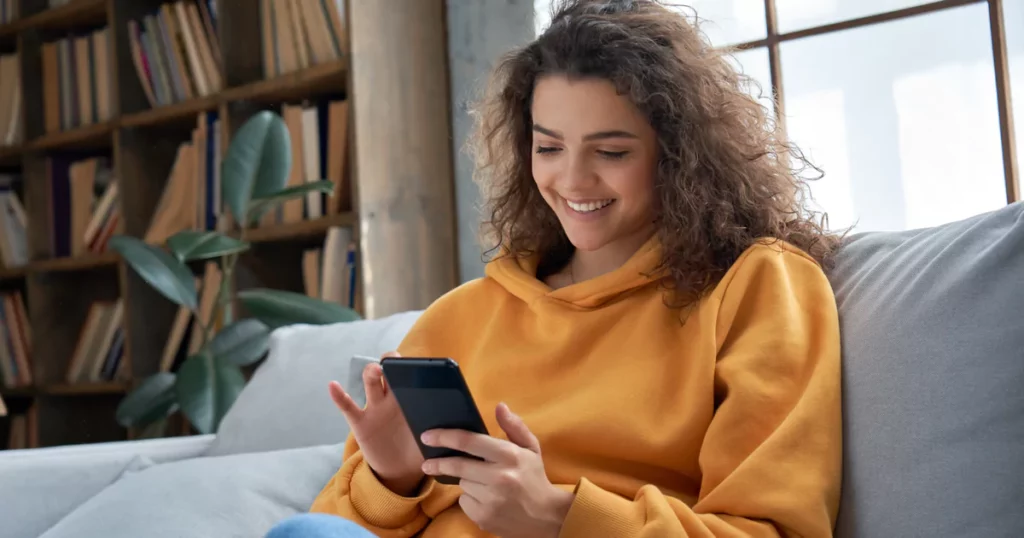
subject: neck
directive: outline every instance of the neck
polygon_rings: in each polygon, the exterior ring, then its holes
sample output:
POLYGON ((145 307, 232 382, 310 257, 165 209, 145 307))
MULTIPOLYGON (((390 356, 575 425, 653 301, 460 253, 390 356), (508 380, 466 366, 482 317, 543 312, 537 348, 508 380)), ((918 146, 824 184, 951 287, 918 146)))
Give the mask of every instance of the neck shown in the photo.
POLYGON ((654 234, 653 230, 646 229, 635 234, 622 238, 599 249, 591 251, 577 249, 569 261, 568 266, 572 279, 576 283, 595 278, 611 272, 623 266, 647 241, 654 234))

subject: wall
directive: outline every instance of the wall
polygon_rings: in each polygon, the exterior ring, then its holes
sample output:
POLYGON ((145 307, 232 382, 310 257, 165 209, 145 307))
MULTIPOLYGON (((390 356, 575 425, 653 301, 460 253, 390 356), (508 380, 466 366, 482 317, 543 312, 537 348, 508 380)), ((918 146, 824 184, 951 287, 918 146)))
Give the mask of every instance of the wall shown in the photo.
POLYGON ((472 180, 473 164, 464 147, 473 126, 467 111, 467 103, 478 95, 495 60, 509 49, 526 43, 534 37, 534 0, 447 0, 447 26, 453 136, 454 166, 457 218, 457 232, 460 281, 464 282, 483 275, 482 251, 478 239, 480 216, 478 209, 479 192, 472 180))

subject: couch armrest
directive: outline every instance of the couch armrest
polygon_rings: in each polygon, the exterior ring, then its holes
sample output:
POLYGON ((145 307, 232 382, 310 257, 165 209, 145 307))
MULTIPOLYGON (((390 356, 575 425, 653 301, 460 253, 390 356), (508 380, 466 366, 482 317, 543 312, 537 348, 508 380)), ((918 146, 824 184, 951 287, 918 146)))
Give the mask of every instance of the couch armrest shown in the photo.
POLYGON ((205 435, 146 440, 103 443, 0 452, 0 505, 8 516, 0 527, 0 538, 31 536, 39 536, 82 503, 101 491, 124 473, 143 469, 154 464, 197 457, 205 453, 215 436, 205 435))

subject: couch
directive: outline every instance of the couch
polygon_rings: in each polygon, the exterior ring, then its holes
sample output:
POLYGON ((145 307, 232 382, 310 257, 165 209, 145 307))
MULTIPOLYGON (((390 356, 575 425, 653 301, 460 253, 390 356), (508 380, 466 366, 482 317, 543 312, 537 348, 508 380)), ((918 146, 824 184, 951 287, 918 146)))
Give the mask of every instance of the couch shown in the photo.
MULTIPOLYGON (((934 228, 894 233, 868 233, 849 237, 829 275, 838 301, 842 326, 844 429, 844 476, 837 534, 840 538, 941 536, 984 537, 1024 536, 1024 344, 1024 205, 1016 204, 994 212, 934 228)), ((338 466, 347 426, 327 396, 326 381, 336 378, 361 397, 359 373, 366 363, 397 344, 420 313, 409 312, 385 318, 324 327, 292 326, 274 332, 269 353, 215 435, 4 452, 0 456, 0 538, 45 537, 257 537, 282 517, 304 510, 338 466)))

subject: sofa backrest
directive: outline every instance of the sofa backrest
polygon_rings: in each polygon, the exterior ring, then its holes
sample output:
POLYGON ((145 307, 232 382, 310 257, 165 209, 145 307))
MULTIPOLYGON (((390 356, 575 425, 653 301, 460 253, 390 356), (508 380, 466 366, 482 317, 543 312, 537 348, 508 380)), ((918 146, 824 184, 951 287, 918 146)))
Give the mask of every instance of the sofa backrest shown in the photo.
POLYGON ((420 314, 414 311, 375 320, 366 320, 322 326, 298 325, 283 327, 272 334, 269 353, 221 423, 217 437, 206 455, 219 455, 256 452, 338 443, 345 440, 349 432, 347 423, 328 395, 328 382, 337 380, 358 399, 363 396, 361 374, 364 362, 353 357, 359 355, 375 358, 397 347, 420 314))
POLYGON ((831 277, 839 307, 843 356, 844 479, 837 533, 838 538, 941 536, 973 537, 1024 536, 1024 423, 1024 204, 1014 204, 998 211, 931 229, 894 233, 869 233, 852 237, 843 247, 831 277))

